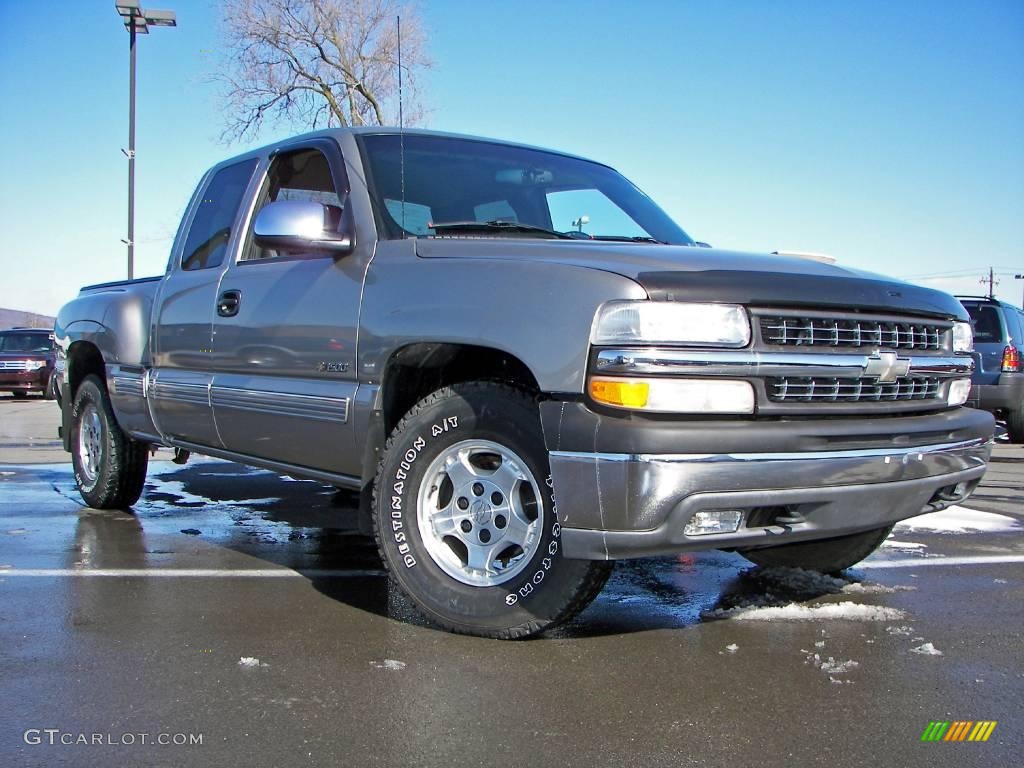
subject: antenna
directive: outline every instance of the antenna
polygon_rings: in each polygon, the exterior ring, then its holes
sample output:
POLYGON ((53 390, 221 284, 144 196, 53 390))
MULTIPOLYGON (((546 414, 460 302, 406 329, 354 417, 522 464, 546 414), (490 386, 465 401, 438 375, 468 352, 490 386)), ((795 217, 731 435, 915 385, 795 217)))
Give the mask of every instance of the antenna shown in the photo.
POLYGON ((403 87, 401 53, 401 34, 400 15, 396 16, 397 38, 398 78, 399 114, 400 156, 401 198, 401 224, 404 238, 406 229, 405 170, 404 143, 403 87))

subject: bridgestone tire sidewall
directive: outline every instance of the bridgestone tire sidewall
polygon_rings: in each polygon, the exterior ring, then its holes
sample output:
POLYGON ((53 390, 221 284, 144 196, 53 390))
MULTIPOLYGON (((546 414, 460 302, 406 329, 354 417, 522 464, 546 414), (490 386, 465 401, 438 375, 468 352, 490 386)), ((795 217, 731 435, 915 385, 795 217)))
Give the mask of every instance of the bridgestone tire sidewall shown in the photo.
POLYGON ((393 576, 429 617, 451 628, 469 631, 493 630, 554 621, 565 609, 588 572, 586 561, 564 560, 561 555, 560 527, 557 521, 546 451, 534 403, 509 388, 465 385, 436 393, 408 416, 391 442, 378 478, 376 517, 381 548, 393 576), (469 439, 489 440, 507 447, 524 461, 540 487, 543 519, 541 540, 528 566, 507 582, 490 588, 464 584, 448 575, 435 563, 422 542, 417 521, 417 501, 422 480, 430 463, 452 444, 469 439))

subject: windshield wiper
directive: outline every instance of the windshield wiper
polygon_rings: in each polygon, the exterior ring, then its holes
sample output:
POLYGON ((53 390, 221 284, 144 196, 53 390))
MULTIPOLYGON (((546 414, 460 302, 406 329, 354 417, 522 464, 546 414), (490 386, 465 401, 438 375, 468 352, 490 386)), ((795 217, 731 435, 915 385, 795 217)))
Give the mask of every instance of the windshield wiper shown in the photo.
POLYGON ((472 221, 438 222, 428 224, 429 228, 440 234, 448 232, 454 233, 463 232, 505 232, 517 234, 540 235, 560 239, 577 239, 573 235, 529 224, 507 221, 491 220, 486 222, 472 221))

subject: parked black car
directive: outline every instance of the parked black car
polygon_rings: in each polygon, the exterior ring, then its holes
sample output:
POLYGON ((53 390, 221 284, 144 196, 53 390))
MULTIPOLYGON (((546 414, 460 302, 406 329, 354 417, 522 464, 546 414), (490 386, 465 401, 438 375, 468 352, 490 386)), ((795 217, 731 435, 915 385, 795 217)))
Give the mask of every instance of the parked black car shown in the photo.
POLYGON ((33 391, 41 393, 48 399, 54 399, 53 380, 52 375, 55 366, 57 354, 53 329, 37 328, 13 328, 0 332, 0 392, 11 392, 16 397, 23 398, 33 391))
POLYGON ((975 363, 969 405, 989 411, 1005 419, 1010 440, 1015 443, 1024 443, 1024 364, 1021 359, 1024 354, 1024 311, 1008 303, 985 297, 958 296, 970 315, 974 331, 975 363))

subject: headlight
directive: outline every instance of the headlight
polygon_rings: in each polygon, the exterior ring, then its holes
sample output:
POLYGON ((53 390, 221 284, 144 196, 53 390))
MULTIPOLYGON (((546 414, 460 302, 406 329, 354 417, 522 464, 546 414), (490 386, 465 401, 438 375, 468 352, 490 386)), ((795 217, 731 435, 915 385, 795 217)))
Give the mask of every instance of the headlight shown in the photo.
POLYGON ((599 309, 592 329, 591 344, 606 345, 635 343, 730 347, 744 347, 749 343, 751 332, 746 309, 737 305, 639 301, 610 302, 599 309))
POLYGON ((47 363, 44 359, 43 361, 27 361, 27 370, 32 371, 40 369, 46 367, 47 363))
POLYGON ((613 407, 664 413, 740 414, 754 413, 755 399, 753 388, 749 382, 735 379, 607 378, 593 377, 590 381, 589 390, 591 396, 596 402, 613 407))
POLYGON ((968 353, 974 350, 972 325, 968 322, 956 322, 953 326, 953 351, 957 353, 968 353))

